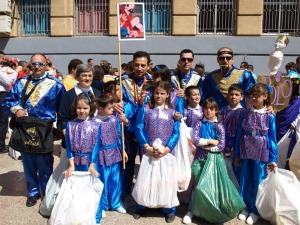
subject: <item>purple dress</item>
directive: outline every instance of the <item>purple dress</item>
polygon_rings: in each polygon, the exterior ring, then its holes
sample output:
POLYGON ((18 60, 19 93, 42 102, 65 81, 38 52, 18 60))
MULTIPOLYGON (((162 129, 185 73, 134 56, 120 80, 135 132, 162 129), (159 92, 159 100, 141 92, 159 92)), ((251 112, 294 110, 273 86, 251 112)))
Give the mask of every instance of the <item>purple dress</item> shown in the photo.
POLYGON ((158 107, 150 109, 148 103, 139 109, 136 121, 136 136, 139 142, 144 155, 146 152, 143 145, 148 143, 151 147, 156 138, 161 138, 163 146, 168 146, 171 150, 170 154, 174 154, 173 150, 177 143, 179 138, 179 121, 174 121, 173 118, 175 111, 174 109, 167 107, 162 108, 158 107))
POLYGON ((226 153, 232 152, 233 151, 233 147, 235 143, 236 138, 236 134, 239 123, 243 114, 245 113, 246 109, 245 109, 240 105, 233 109, 228 105, 229 106, 224 107, 220 109, 221 121, 225 128, 226 140, 225 149, 224 149, 226 153))
POLYGON ((237 139, 238 143, 239 141, 240 150, 238 153, 242 159, 250 159, 263 162, 277 162, 277 144, 275 128, 275 116, 270 113, 263 112, 264 108, 263 110, 257 110, 252 109, 245 112, 244 119, 241 125, 242 130, 239 129, 237 139))
POLYGON ((91 153, 99 148, 98 142, 99 138, 99 123, 98 123, 90 118, 83 120, 77 118, 77 119, 67 122, 66 133, 66 147, 67 155, 69 159, 74 157, 75 169, 81 171, 87 171, 90 161, 91 157, 91 153))
POLYGON ((186 117, 186 121, 185 121, 187 126, 190 127, 195 127, 195 126, 203 117, 203 113, 202 108, 199 104, 197 107, 193 108, 189 106, 188 107, 184 109, 184 117, 186 117))

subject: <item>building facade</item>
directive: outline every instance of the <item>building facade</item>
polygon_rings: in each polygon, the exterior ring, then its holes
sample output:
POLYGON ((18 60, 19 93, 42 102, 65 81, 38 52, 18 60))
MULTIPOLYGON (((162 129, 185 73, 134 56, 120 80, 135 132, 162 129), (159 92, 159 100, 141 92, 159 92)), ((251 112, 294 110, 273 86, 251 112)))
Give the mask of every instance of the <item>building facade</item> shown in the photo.
MULTIPOLYGON (((130 61, 134 52, 140 50, 150 52, 154 64, 165 64, 171 68, 176 67, 180 51, 186 48, 192 49, 195 53, 195 63, 200 61, 204 63, 207 71, 213 70, 217 67, 216 58, 216 52, 220 47, 227 46, 233 49, 235 56, 235 61, 234 65, 238 67, 243 60, 254 66, 254 72, 258 74, 268 73, 268 56, 274 49, 274 44, 279 34, 289 35, 290 43, 284 50, 284 59, 280 71, 285 72, 284 66, 287 62, 294 61, 300 53, 299 49, 300 43, 300 0, 176 0, 135 0, 145 4, 145 18, 146 40, 121 42, 120 46, 122 63, 130 61)), ((108 59, 116 68, 118 63, 118 49, 117 2, 135 2, 131 0, 7 0, 1 0, 0 7, 0 47, 9 57, 16 57, 23 60, 29 60, 29 56, 34 52, 41 52, 49 56, 53 63, 63 74, 67 74, 67 63, 74 58, 80 58, 83 62, 92 57, 97 65, 101 59, 108 59)))

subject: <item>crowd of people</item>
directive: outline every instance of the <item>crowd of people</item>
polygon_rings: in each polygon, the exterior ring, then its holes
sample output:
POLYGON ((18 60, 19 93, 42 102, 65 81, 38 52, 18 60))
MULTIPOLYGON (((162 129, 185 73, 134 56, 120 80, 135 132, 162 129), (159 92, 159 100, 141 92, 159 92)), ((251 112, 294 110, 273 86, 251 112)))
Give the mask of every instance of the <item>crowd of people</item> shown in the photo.
MULTIPOLYGON (((0 151, 7 151, 5 140, 8 124, 8 118, 35 117, 45 121, 56 122, 56 130, 62 132, 61 162, 68 159, 68 167, 64 169, 63 176, 71 177, 73 171, 87 171, 100 179, 104 187, 95 216, 96 224, 100 224, 107 210, 114 210, 120 213, 127 213, 122 204, 132 192, 136 155, 140 156, 142 170, 146 168, 145 159, 157 160, 169 165, 173 165, 176 154, 174 150, 181 136, 180 126, 184 123, 193 130, 187 144, 193 155, 191 186, 188 196, 189 204, 183 223, 190 224, 194 215, 210 221, 217 221, 218 214, 206 216, 202 212, 220 207, 214 205, 209 207, 204 204, 202 187, 206 165, 214 159, 222 166, 224 159, 229 160, 234 173, 229 174, 231 181, 218 191, 223 192, 231 191, 236 200, 232 204, 230 213, 223 211, 221 213, 235 216, 248 224, 255 224, 260 217, 255 202, 259 184, 267 177, 267 171, 276 172, 278 154, 276 126, 279 126, 270 101, 271 89, 267 84, 258 83, 252 67, 246 62, 241 62, 241 69, 234 66, 234 51, 228 47, 222 47, 217 52, 217 61, 219 68, 207 74, 203 63, 199 62, 195 65, 193 50, 185 49, 180 52, 176 69, 170 69, 162 64, 154 66, 147 52, 137 51, 133 56, 133 60, 121 66, 123 72, 119 81, 119 71, 106 60, 101 60, 99 65, 94 65, 94 60, 89 58, 85 64, 79 59, 72 59, 68 66, 68 74, 62 78, 47 56, 41 53, 32 54, 29 63, 5 58, 4 53, 0 51, 0 99, 1 103, 0 134, 0 151), (123 170, 123 161, 127 163, 123 170)), ((34 206, 40 197, 48 198, 46 190, 47 183, 53 171, 53 153, 38 154, 21 151, 28 196, 26 203, 27 207, 34 206)), ((147 186, 147 191, 143 191, 145 177, 137 176, 134 198, 138 204, 132 218, 140 219, 148 208, 161 208, 167 223, 174 222, 176 209, 179 204, 177 194, 173 195, 163 196, 163 202, 145 203, 143 194, 148 193, 152 186, 147 186)), ((300 118, 299 82, 291 100, 297 113, 293 114, 291 123, 300 118)), ((287 64, 288 77, 300 78, 300 55, 295 65, 287 64)), ((165 188, 174 189, 177 184, 170 181, 165 188)), ((155 173, 166 176, 167 171, 162 170, 155 173)), ((45 216, 51 216, 51 207, 47 213, 39 212, 45 216)), ((223 178, 213 177, 214 182, 223 178)), ((223 222, 234 217, 227 216, 223 222)), ((168 174, 168 180, 172 179, 172 174, 168 174)), ((227 171, 224 176, 228 177, 227 171)))

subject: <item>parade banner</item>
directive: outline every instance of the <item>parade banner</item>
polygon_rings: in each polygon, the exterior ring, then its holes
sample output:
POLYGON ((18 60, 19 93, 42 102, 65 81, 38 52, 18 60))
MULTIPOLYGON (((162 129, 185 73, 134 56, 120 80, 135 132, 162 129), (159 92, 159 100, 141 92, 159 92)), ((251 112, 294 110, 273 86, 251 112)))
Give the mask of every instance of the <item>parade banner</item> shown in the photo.
POLYGON ((288 104, 292 95, 293 87, 292 81, 290 77, 282 76, 279 78, 275 76, 269 76, 259 75, 256 80, 260 83, 264 83, 268 85, 272 88, 271 99, 271 104, 275 112, 277 112, 285 108, 288 104))
POLYGON ((144 3, 134 3, 130 2, 128 3, 118 3, 117 5, 118 17, 118 33, 119 41, 138 40, 145 40, 144 17, 144 3))

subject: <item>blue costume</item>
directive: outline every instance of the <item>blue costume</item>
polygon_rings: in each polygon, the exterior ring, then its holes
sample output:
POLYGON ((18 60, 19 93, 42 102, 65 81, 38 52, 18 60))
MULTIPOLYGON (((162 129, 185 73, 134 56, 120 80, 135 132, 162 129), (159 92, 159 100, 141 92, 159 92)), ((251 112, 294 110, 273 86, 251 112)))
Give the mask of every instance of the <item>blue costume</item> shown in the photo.
POLYGON ((90 162, 91 154, 94 151, 99 151, 95 149, 99 147, 99 123, 89 118, 85 120, 82 120, 77 118, 77 119, 67 122, 66 133, 66 148, 68 159, 74 158, 75 171, 88 171, 90 162))
POLYGON ((199 142, 201 138, 206 139, 210 139, 219 140, 219 144, 217 146, 218 150, 221 151, 224 149, 225 145, 225 131, 224 126, 220 123, 217 124, 217 120, 213 121, 209 121, 204 117, 202 120, 197 122, 193 130, 192 136, 192 140, 194 144, 198 146, 197 149, 194 159, 195 160, 197 160, 204 159, 207 155, 209 151, 202 149, 200 145, 199 147, 199 142))
POLYGON ((152 76, 148 74, 145 74, 143 78, 135 78, 133 73, 128 75, 128 78, 127 78, 122 81, 122 85, 123 99, 124 101, 129 102, 135 106, 135 109, 137 112, 139 104, 139 99, 142 89, 149 84, 152 84, 152 76))
MULTIPOLYGON (((41 119, 55 121, 56 119, 56 112, 58 112, 62 97, 65 92, 65 89, 60 81, 47 73, 39 78, 32 78, 26 90, 27 95, 37 82, 41 82, 36 87, 35 91, 33 92, 27 100, 23 108, 26 110, 29 116, 33 116, 41 119)), ((24 153, 21 153, 28 193, 29 197, 36 197, 40 196, 40 187, 44 196, 47 182, 53 170, 53 158, 52 153, 43 155, 36 155, 24 153)), ((13 117, 16 110, 22 109, 21 105, 22 91, 24 86, 27 81, 28 76, 34 76, 32 75, 27 75, 16 81, 16 82, 2 104, 4 110, 7 115, 13 117)))
MULTIPOLYGON (((245 112, 246 110, 240 104, 235 108, 231 108, 229 105, 226 107, 221 108, 220 111, 221 121, 225 128, 225 137, 226 142, 224 151, 226 155, 226 156, 231 157, 233 156, 230 154, 234 154, 234 145, 236 141, 236 136, 237 130, 240 120, 240 119, 245 112)), ((241 170, 240 167, 235 167, 237 166, 233 165, 234 173, 239 182, 239 179, 241 170)))
MULTIPOLYGON (((77 116, 73 113, 72 109, 72 105, 76 98, 78 94, 83 92, 84 91, 81 87, 80 89, 80 85, 78 85, 76 86, 65 93, 61 102, 60 109, 58 115, 58 125, 61 130, 67 129, 66 128, 66 123, 69 121, 74 120, 77 116)), ((97 89, 90 87, 90 89, 94 95, 95 96, 97 96, 101 94, 97 89)), ((65 148, 66 148, 65 138, 63 136, 62 141, 62 147, 65 148)))
MULTIPOLYGON (((201 148, 200 143, 200 139, 220 140, 219 141, 219 143, 216 147, 220 153, 224 149, 225 145, 225 132, 224 127, 221 123, 217 123, 217 118, 213 121, 208 121, 205 117, 196 123, 192 133, 192 140, 193 142, 197 147, 196 153, 194 157, 194 161, 199 160, 203 161, 203 164, 205 164, 207 160, 207 154, 208 156, 209 151, 201 148)), ((200 182, 198 176, 196 177, 193 172, 194 183, 193 184, 193 188, 192 195, 198 183, 196 182, 200 182)), ((200 173, 199 176, 200 178, 200 173)))
POLYGON ((92 152, 92 156, 91 161, 97 164, 97 170, 100 175, 100 179, 103 183, 104 187, 100 202, 102 210, 108 210, 110 207, 113 211, 121 206, 121 194, 122 188, 120 172, 120 161, 122 161, 122 157, 120 151, 122 150, 121 137, 121 128, 119 119, 115 115, 107 116, 102 116, 98 115, 95 117, 95 121, 99 122, 99 129, 100 145, 98 149, 92 152))
POLYGON ((242 168, 240 180, 240 193, 246 205, 245 211, 259 215, 255 204, 258 187, 261 182, 267 177, 267 169, 266 167, 268 163, 276 162, 278 150, 276 138, 275 117, 272 113, 266 113, 266 108, 258 110, 252 108, 246 111, 244 118, 239 125, 236 139, 236 143, 234 147, 235 155, 242 159, 242 168))
POLYGON ((172 82, 173 87, 177 89, 185 89, 190 86, 195 86, 199 87, 201 85, 202 81, 201 76, 195 71, 191 69, 189 73, 187 74, 181 74, 180 70, 179 70, 171 76, 172 82))
MULTIPOLYGON (((148 143, 151 147, 156 138, 160 138, 162 141, 162 145, 169 147, 171 151, 170 153, 174 154, 173 150, 175 147, 179 139, 179 126, 180 121, 174 121, 173 117, 175 110, 170 108, 166 106, 162 106, 151 109, 148 104, 147 104, 140 108, 137 114, 136 123, 136 131, 135 133, 138 140, 143 153, 144 154, 147 152, 144 148, 144 144, 148 143)), ((163 208, 163 213, 166 214, 175 213, 176 207, 170 208, 163 208)), ((139 205, 138 208, 141 209, 145 209, 145 207, 139 205)))
MULTIPOLYGON (((131 192, 131 188, 134 174, 135 160, 136 156, 139 151, 139 145, 136 138, 134 134, 135 126, 135 120, 137 111, 140 105, 139 103, 139 99, 142 89, 148 89, 146 85, 152 84, 152 76, 146 73, 143 78, 136 78, 133 73, 127 75, 122 82, 123 101, 130 103, 133 107, 133 109, 130 109, 130 114, 134 114, 133 115, 130 120, 130 125, 129 129, 125 133, 125 139, 126 151, 128 155, 128 161, 126 164, 126 168, 123 175, 122 174, 123 182, 121 183, 126 184, 123 188, 122 198, 124 198, 131 192)), ((127 118, 126 111, 124 111, 127 118)))
MULTIPOLYGON (((69 159, 74 158, 75 171, 88 171, 91 159, 91 154, 95 151, 99 151, 99 144, 100 140, 99 135, 99 123, 89 118, 82 120, 78 118, 72 121, 67 122, 66 129, 66 147, 67 155, 69 159)), ((99 203, 97 212, 96 217, 96 223, 99 223, 102 217, 101 203, 99 203)))
MULTIPOLYGON (((203 101, 209 98, 209 97, 213 97, 218 104, 219 108, 225 107, 229 104, 226 99, 228 92, 228 90, 231 84, 238 83, 244 89, 245 96, 249 97, 248 94, 249 89, 256 83, 256 78, 254 74, 247 70, 242 70, 232 66, 232 67, 225 76, 223 76, 220 69, 214 71, 208 75, 206 77, 202 83, 200 90, 201 95, 203 101)), ((241 103, 243 107, 246 107, 245 101, 244 99, 241 103)))
POLYGON ((195 126, 203 117, 202 107, 199 105, 196 106, 198 107, 192 108, 191 106, 187 106, 184 110, 184 117, 186 117, 186 121, 185 122, 188 127, 195 127, 195 126))
MULTIPOLYGON (((129 124, 124 126, 124 134, 125 150, 128 156, 132 156, 132 154, 137 153, 133 150, 137 148, 136 147, 133 142, 132 139, 133 134, 132 131, 134 131, 134 121, 132 121, 135 116, 135 110, 133 104, 123 101, 123 105, 124 113, 126 117, 129 121, 129 124)), ((123 165, 121 165, 121 169, 122 187, 122 199, 126 198, 131 192, 132 181, 134 176, 135 158, 131 157, 128 157, 128 162, 127 160, 125 169, 123 169, 123 165)), ((117 112, 115 115, 118 116, 117 112)))

